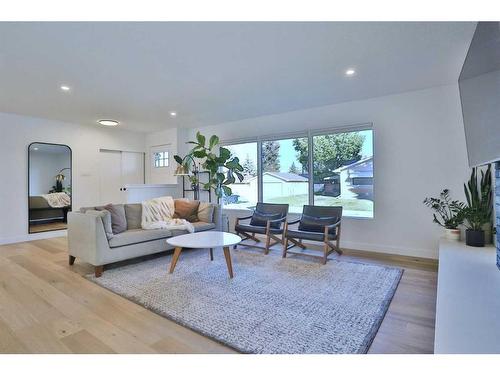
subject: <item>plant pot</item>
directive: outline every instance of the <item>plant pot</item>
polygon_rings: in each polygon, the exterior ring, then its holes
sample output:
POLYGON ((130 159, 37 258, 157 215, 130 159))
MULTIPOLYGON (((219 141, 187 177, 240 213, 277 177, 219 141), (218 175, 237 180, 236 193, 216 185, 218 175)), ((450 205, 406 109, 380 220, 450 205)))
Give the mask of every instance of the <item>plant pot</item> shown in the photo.
POLYGON ((455 228, 456 229, 450 229, 446 228, 445 231, 445 238, 449 240, 458 241, 460 240, 460 230, 455 228))
POLYGON ((475 230, 467 229, 466 232, 466 245, 470 246, 479 247, 484 247, 485 243, 485 232, 482 230, 475 230))

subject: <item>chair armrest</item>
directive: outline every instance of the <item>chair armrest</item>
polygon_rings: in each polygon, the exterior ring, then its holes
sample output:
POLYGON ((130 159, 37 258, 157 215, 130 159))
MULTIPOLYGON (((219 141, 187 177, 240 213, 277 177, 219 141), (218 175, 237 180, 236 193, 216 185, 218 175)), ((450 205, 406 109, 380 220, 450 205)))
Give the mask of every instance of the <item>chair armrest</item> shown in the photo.
POLYGON ((301 218, 291 221, 288 221, 287 223, 288 225, 292 225, 296 224, 300 222, 301 218))
POLYGON ((239 217, 237 217, 235 223, 235 225, 238 225, 241 219, 242 220, 246 220, 252 218, 253 215, 249 215, 251 216, 239 217))
POLYGON ((335 223, 330 225, 326 225, 325 228, 332 229, 341 225, 341 220, 340 220, 335 223))
POLYGON ((283 217, 283 218, 271 220, 267 220, 268 224, 269 223, 284 222, 286 219, 286 217, 283 217))
POLYGON ((242 217, 237 217, 237 220, 244 220, 249 219, 253 217, 253 215, 248 216, 242 217))

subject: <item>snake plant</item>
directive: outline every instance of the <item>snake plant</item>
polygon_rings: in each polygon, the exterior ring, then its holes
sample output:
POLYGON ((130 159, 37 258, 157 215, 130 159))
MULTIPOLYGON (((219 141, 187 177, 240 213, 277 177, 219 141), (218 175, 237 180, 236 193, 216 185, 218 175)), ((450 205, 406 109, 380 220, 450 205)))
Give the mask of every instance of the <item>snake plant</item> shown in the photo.
POLYGON ((482 230, 484 224, 491 223, 493 203, 491 169, 491 165, 488 165, 487 171, 481 170, 481 177, 479 183, 478 182, 477 168, 473 168, 469 181, 464 186, 464 190, 467 202, 463 212, 465 219, 465 224, 468 229, 475 230, 482 230))

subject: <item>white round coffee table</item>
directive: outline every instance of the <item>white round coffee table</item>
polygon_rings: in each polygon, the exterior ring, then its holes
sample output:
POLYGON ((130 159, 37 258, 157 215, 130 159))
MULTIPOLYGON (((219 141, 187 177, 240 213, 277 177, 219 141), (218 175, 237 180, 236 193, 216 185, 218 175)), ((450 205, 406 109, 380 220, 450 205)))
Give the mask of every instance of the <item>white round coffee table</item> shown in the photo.
POLYGON ((241 242, 241 238, 235 234, 218 231, 206 231, 204 232, 190 233, 173 237, 166 240, 168 244, 175 247, 174 254, 170 265, 170 269, 169 273, 173 273, 183 247, 184 248, 210 248, 210 259, 213 260, 213 247, 223 247, 224 254, 230 278, 232 278, 233 274, 230 250, 230 246, 235 245, 241 242))

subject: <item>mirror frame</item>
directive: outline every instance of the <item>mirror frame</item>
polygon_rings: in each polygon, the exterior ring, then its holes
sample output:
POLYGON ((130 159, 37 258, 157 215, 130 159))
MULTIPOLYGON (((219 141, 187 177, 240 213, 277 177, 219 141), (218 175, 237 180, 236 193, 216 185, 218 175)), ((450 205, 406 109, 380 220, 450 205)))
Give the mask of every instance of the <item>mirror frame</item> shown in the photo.
POLYGON ((27 148, 27 161, 28 165, 27 174, 27 185, 28 189, 27 192, 27 205, 28 211, 27 224, 28 234, 34 234, 55 231, 67 230, 67 226, 65 229, 50 229, 33 232, 30 229, 30 166, 30 150, 32 145, 36 144, 66 147, 69 151, 70 165, 71 194, 70 198, 71 206, 71 210, 73 205, 73 166, 72 151, 71 147, 65 144, 52 143, 46 142, 40 142, 36 141, 30 143, 27 148))

